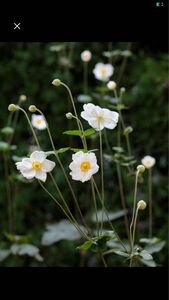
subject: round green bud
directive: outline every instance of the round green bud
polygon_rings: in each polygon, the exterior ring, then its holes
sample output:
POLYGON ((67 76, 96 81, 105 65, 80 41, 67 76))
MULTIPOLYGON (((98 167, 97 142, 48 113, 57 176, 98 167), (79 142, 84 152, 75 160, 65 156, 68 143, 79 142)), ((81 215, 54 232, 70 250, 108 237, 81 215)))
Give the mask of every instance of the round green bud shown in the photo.
POLYGON ((58 79, 54 79, 52 82, 53 85, 57 87, 61 85, 61 81, 58 79))
POLYGON ((144 210, 145 209, 147 205, 145 201, 144 200, 140 200, 137 204, 137 208, 140 210, 144 210))
POLYGON ((137 171, 141 173, 143 173, 145 171, 145 167, 142 165, 138 165, 137 167, 137 171))
POLYGON ((68 119, 72 119, 73 117, 72 113, 68 112, 67 114, 66 112, 66 118, 68 119))
POLYGON ((16 111, 18 109, 16 105, 15 104, 11 104, 8 106, 8 110, 12 112, 16 111))
POLYGON ((130 126, 129 126, 127 127, 126 127, 124 131, 124 135, 126 135, 130 134, 133 130, 134 129, 130 126))
POLYGON ((29 105, 29 111, 33 113, 36 112, 37 109, 35 105, 31 105, 30 107, 29 105))

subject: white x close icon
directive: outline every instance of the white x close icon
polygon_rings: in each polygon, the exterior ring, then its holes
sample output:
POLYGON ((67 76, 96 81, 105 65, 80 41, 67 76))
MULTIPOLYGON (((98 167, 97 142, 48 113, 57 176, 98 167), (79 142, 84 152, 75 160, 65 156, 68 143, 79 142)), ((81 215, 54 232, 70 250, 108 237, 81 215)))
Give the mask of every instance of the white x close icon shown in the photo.
POLYGON ((21 30, 19 29, 21 29, 20 26, 21 23, 15 24, 17 23, 14 23, 14 27, 15 25, 14 30, 17 29, 21 30))

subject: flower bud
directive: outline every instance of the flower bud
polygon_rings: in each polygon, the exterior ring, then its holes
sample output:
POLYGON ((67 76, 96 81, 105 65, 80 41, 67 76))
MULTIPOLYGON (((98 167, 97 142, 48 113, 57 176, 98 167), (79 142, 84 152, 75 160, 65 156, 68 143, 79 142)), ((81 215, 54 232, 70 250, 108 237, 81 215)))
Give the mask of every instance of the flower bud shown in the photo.
POLYGON ((27 99, 26 95, 20 95, 19 100, 21 102, 25 102, 27 99))
POLYGON ((147 205, 145 201, 144 200, 140 200, 137 204, 137 208, 140 210, 144 210, 145 209, 147 205))
POLYGON ((107 88, 110 90, 115 90, 117 85, 116 86, 116 82, 112 81, 109 81, 107 84, 107 88))
POLYGON ((144 157, 141 161, 144 166, 148 169, 152 168, 156 162, 156 159, 153 157, 148 155, 144 157))
POLYGON ((57 87, 61 85, 61 81, 58 79, 54 79, 52 82, 53 85, 57 87))
POLYGON ((12 112, 16 111, 17 109, 18 111, 18 107, 14 104, 11 104, 8 106, 8 110, 12 112))
POLYGON ((138 165, 137 167, 137 171, 141 173, 143 173, 145 171, 145 167, 142 165, 138 165))
POLYGON ((92 55, 90 51, 88 50, 86 50, 81 53, 81 58, 83 62, 89 62, 91 59, 92 55))
POLYGON ((120 96, 121 98, 126 91, 125 87, 121 87, 120 90, 120 96))
POLYGON ((29 111, 33 113, 36 112, 37 109, 35 105, 31 105, 30 107, 29 105, 29 111))
POLYGON ((73 116, 71 112, 67 112, 69 113, 66 113, 66 118, 68 119, 72 119, 73 117, 73 116))
POLYGON ((129 126, 127 127, 126 127, 124 131, 124 135, 126 135, 130 134, 133 130, 134 129, 130 126, 129 126))

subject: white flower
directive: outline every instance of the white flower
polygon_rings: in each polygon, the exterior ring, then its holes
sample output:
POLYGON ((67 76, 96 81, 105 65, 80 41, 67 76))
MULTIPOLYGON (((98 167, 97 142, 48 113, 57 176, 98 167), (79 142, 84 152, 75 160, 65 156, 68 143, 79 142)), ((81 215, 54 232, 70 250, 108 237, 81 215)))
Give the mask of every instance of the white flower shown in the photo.
POLYGON ((31 244, 13 244, 11 247, 11 253, 15 255, 27 255, 31 257, 33 257, 37 260, 39 261, 43 261, 43 257, 39 254, 39 248, 38 248, 35 246, 31 244))
POLYGON ((92 55, 90 51, 88 50, 86 50, 81 53, 81 58, 83 62, 89 62, 91 59, 92 55))
POLYGON ((111 90, 115 90, 117 85, 116 86, 116 82, 112 81, 109 81, 107 84, 108 89, 111 90))
POLYGON ((97 63, 93 71, 94 75, 95 75, 96 79, 103 81, 108 81, 111 76, 112 76, 114 71, 114 67, 110 64, 97 63))
POLYGON ((112 111, 108 109, 102 108, 93 104, 89 103, 90 104, 84 104, 83 107, 84 111, 81 112, 81 117, 86 120, 88 121, 89 125, 95 129, 95 130, 99 131, 105 128, 112 129, 114 129, 117 125, 118 120, 119 116, 119 113, 112 111))
POLYGON ((154 157, 147 155, 149 156, 145 156, 141 161, 144 166, 148 169, 154 166, 155 162, 156 162, 155 158, 152 158, 154 157))
POLYGON ((84 182, 90 180, 93 174, 97 173, 99 169, 99 166, 97 165, 97 161, 96 157, 94 153, 85 153, 81 151, 80 151, 75 154, 71 155, 73 160, 69 166, 70 170, 71 170, 70 175, 71 175, 73 180, 84 182))
POLYGON ((47 125, 46 127, 46 122, 43 116, 41 115, 33 114, 32 117, 32 123, 33 127, 38 128, 36 129, 42 130, 46 129, 47 125))
POLYGON ((23 158, 21 162, 17 162, 16 165, 17 168, 25 178, 30 179, 34 178, 34 177, 44 182, 46 181, 47 176, 46 172, 51 172, 55 166, 55 164, 54 162, 47 159, 46 160, 46 156, 45 152, 41 151, 36 151, 31 154, 30 158, 23 158))

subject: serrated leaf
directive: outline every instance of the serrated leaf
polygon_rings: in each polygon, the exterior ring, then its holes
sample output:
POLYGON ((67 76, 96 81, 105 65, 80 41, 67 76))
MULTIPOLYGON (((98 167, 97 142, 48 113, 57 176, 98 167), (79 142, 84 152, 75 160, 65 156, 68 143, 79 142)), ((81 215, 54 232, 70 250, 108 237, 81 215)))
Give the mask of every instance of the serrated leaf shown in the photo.
POLYGON ((93 242, 94 241, 90 240, 88 241, 87 241, 81 245, 76 248, 78 249, 85 250, 85 251, 89 250, 93 243, 93 242))

